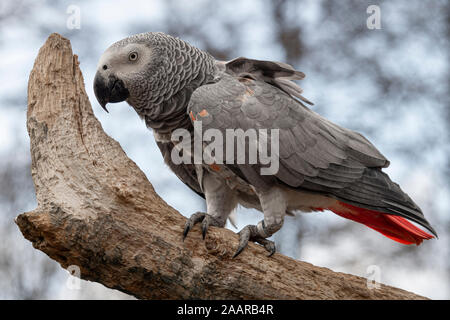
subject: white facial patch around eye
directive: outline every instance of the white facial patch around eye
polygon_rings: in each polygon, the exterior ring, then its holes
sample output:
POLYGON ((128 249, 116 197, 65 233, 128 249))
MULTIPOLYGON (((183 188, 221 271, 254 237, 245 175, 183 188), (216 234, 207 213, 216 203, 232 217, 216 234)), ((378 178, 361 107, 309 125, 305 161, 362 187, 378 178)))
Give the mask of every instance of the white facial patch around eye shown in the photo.
POLYGON ((150 61, 151 57, 151 49, 146 46, 142 44, 130 44, 120 49, 120 53, 116 55, 120 61, 117 61, 117 69, 116 71, 118 75, 121 74, 125 75, 131 73, 140 72, 145 65, 150 61), (137 58, 133 60, 130 59, 130 54, 135 53, 137 56, 137 58))
POLYGON ((142 44, 129 44, 124 47, 111 47, 107 49, 101 57, 97 66, 97 70, 106 70, 117 75, 121 74, 125 74, 133 72, 136 72, 151 59, 151 49, 146 46, 142 44), (130 61, 129 56, 133 52, 137 53, 137 59, 130 61), (106 66, 106 69, 103 67, 106 66))

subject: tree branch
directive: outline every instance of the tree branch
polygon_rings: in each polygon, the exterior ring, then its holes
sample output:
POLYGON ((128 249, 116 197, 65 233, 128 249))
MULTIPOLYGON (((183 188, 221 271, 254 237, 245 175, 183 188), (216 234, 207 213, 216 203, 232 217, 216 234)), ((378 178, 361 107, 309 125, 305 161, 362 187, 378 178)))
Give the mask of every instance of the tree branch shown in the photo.
POLYGON ((105 134, 94 115, 85 90, 77 56, 72 54, 70 41, 57 34, 52 34, 40 50, 29 79, 27 125, 31 141, 32 175, 36 190, 38 206, 36 210, 18 215, 16 222, 25 238, 31 241, 33 245, 66 268, 71 265, 79 265, 82 278, 100 283, 144 299, 400 299, 420 299, 424 297, 382 284, 379 289, 368 289, 364 278, 335 272, 277 254, 268 259, 262 247, 252 244, 237 259, 231 259, 238 242, 236 234, 229 230, 211 227, 204 242, 201 237, 200 228, 196 226, 183 243, 182 234, 185 218, 161 199, 140 169, 126 155, 117 142, 105 134))

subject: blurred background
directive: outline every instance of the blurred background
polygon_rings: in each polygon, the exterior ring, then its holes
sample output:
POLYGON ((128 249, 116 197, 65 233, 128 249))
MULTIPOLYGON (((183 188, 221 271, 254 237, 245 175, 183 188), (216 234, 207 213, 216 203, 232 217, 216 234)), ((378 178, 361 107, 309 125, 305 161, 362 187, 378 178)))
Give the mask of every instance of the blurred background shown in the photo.
MULTIPOLYGON (((424 242, 421 246, 405 246, 392 241, 364 226, 341 218, 330 212, 313 213, 287 217, 283 228, 274 237, 280 252, 292 257, 334 270, 366 277, 374 276, 373 270, 379 270, 381 282, 436 299, 450 299, 450 146, 449 69, 450 3, 446 0, 381 1, 255 0, 208 1, 204 0, 176 1, 161 0, 143 1, 88 1, 2 0, 0 7, 0 299, 129 299, 133 297, 91 282, 82 281, 79 289, 71 289, 69 273, 24 239, 14 222, 16 215, 36 207, 30 168, 29 138, 26 130, 27 80, 38 51, 50 33, 57 32, 71 40, 74 53, 78 54, 88 93, 95 113, 107 133, 119 142, 128 155, 145 173, 163 199, 186 216, 204 208, 203 200, 184 186, 164 164, 150 131, 126 103, 111 105, 109 114, 105 113, 95 100, 92 84, 97 62, 103 51, 114 42, 135 33, 151 31, 162 31, 181 38, 221 59, 231 59, 239 56, 287 62, 308 75, 301 83, 306 97, 315 103, 314 110, 334 122, 362 133, 392 162, 386 171, 419 205, 439 235, 439 239, 424 242), (366 11, 369 5, 378 5, 381 11, 381 29, 368 29, 366 22, 370 15, 366 11)), ((261 220, 260 213, 240 208, 237 213, 238 228, 261 220)))

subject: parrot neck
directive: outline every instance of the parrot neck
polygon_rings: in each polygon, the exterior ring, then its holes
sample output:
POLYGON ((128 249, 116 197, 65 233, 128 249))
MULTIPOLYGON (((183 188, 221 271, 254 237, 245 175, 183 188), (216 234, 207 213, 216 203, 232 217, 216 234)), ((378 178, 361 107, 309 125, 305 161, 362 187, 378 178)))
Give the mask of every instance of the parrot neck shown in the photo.
POLYGON ((176 129, 181 128, 192 130, 192 124, 187 112, 188 103, 193 92, 199 87, 212 81, 217 72, 216 61, 211 55, 203 53, 201 56, 197 55, 197 59, 192 63, 198 67, 198 73, 191 76, 192 78, 184 79, 186 84, 174 94, 160 102, 147 104, 143 106, 134 107, 137 112, 145 121, 147 126, 151 128, 156 132, 160 134, 165 134, 170 133, 176 129))

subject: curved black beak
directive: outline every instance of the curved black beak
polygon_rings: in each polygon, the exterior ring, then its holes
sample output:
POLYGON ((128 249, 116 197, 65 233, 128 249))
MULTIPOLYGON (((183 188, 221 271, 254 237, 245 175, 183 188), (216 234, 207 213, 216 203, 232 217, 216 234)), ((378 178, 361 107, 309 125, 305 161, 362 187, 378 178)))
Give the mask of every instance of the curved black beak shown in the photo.
POLYGON ((129 92, 121 79, 119 79, 113 75, 109 75, 107 78, 98 72, 97 71, 94 81, 94 92, 97 99, 102 108, 107 112, 106 104, 110 102, 112 103, 125 101, 129 96, 129 92))

